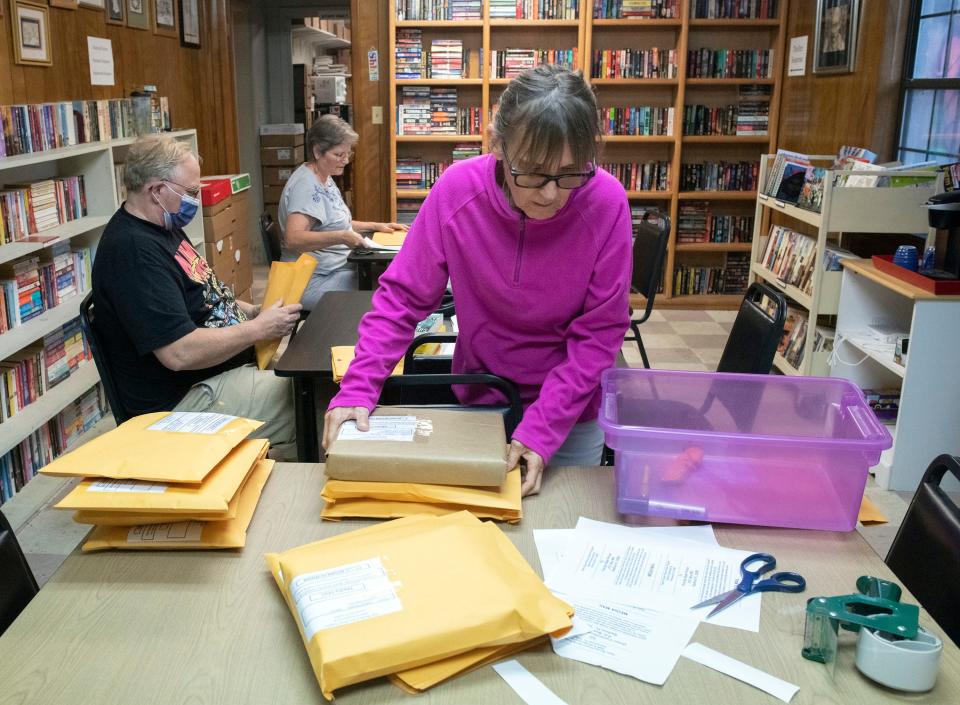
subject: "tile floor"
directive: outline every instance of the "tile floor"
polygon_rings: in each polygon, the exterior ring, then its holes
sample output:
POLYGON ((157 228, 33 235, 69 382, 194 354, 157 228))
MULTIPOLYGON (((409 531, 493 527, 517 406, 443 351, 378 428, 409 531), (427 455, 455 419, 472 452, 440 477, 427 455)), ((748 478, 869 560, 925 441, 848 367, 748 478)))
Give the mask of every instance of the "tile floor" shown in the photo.
MULTIPOLYGON (((49 508, 72 488, 74 481, 41 476, 30 482, 18 498, 4 507, 39 583, 43 584, 78 545, 86 534, 87 528, 72 521, 68 513, 49 508)), ((700 371, 711 371, 716 368, 730 327, 736 313, 731 311, 655 311, 641 329, 651 365, 658 368, 700 371)), ((879 489, 870 481, 866 493, 890 519, 889 523, 875 526, 857 527, 860 532, 881 557, 885 555, 908 505, 910 494, 890 492, 879 489)), ((623 351, 629 366, 642 366, 636 343, 625 343, 623 351)), ((259 300, 265 287, 266 267, 261 267, 255 274, 254 299, 259 300)))

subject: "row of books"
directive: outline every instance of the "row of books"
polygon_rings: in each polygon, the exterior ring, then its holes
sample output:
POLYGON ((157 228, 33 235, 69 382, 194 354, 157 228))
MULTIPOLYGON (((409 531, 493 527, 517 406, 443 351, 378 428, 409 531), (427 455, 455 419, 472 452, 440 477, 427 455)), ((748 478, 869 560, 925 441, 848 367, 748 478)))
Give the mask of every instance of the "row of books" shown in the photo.
POLYGON ((773 69, 773 49, 721 49, 699 48, 688 50, 687 69, 687 77, 692 78, 771 78, 773 69))
MULTIPOLYGON (((805 347, 809 324, 808 314, 800 309, 789 305, 783 333, 779 342, 777 352, 784 357, 789 364, 798 369, 803 365, 805 354, 805 347)), ((813 352, 830 352, 833 348, 835 337, 835 329, 817 325, 814 332, 813 352)))
POLYGON ((489 10, 491 19, 579 19, 579 0, 489 0, 490 4, 489 10))
POLYGON ((749 253, 726 253, 724 265, 693 265, 679 264, 674 268, 673 291, 674 296, 689 295, 734 295, 741 294, 747 289, 749 274, 749 253))
POLYGON ((105 396, 99 383, 75 400, 62 411, 24 439, 21 443, 0 458, 0 504, 9 500, 47 464, 65 452, 74 448, 84 434, 91 430, 95 424, 101 420, 106 412, 105 396))
POLYGON ((397 191, 427 189, 433 185, 447 167, 452 163, 480 155, 480 146, 473 144, 454 145, 451 160, 442 162, 428 162, 419 157, 397 158, 395 177, 397 191))
POLYGON ((45 336, 42 341, 32 344, 6 360, 0 362, 0 423, 7 421, 67 378, 82 365, 88 364, 91 355, 89 347, 81 332, 79 318, 75 318, 57 330, 45 336))
POLYGON ((691 17, 709 19, 773 19, 777 17, 777 0, 692 0, 691 7, 691 17))
POLYGON ((53 103, 0 106, 0 157, 37 152, 84 143, 138 136, 170 129, 169 103, 165 96, 145 96, 136 98, 65 101, 53 103))
POLYGON ((501 50, 491 50, 491 59, 492 77, 513 79, 524 71, 542 64, 551 64, 575 70, 579 65, 578 52, 577 48, 569 49, 508 49, 501 50))
POLYGON ((30 235, 47 231, 67 222, 81 218, 87 214, 86 198, 83 175, 50 179, 20 186, 9 186, 0 191, 0 243, 8 243, 26 240, 30 235))
POLYGON ((716 214, 710 202, 684 201, 679 204, 677 231, 677 243, 727 243, 750 242, 752 238, 754 216, 741 214, 716 214))
POLYGON ((483 59, 483 50, 479 48, 465 48, 461 39, 436 39, 431 41, 429 52, 424 50, 422 44, 422 34, 420 29, 399 28, 397 32, 395 52, 395 79, 450 78, 455 79, 480 76, 483 59))
POLYGON ((759 136, 768 134, 769 114, 769 101, 756 101, 717 107, 695 104, 685 105, 683 129, 685 135, 736 136, 759 136))
POLYGON ((408 20, 425 20, 430 21, 455 20, 475 20, 482 19, 483 0, 396 0, 396 19, 401 21, 408 20))
POLYGON ((627 106, 623 107, 606 107, 600 109, 601 133, 609 135, 643 135, 648 136, 657 135, 668 136, 673 134, 674 112, 674 107, 627 106))
POLYGON ((38 316, 48 309, 59 305, 65 300, 89 290, 92 276, 92 253, 89 247, 71 248, 70 243, 63 241, 44 251, 43 260, 38 256, 28 257, 0 268, 0 333, 21 325, 38 316))
POLYGON ((607 49, 594 51, 592 55, 591 78, 676 78, 678 74, 676 49, 665 49, 652 48, 648 49, 607 49))
POLYGON ((669 191, 671 187, 671 181, 670 177, 671 165, 669 161, 650 161, 646 162, 620 163, 607 163, 599 165, 610 173, 629 191, 669 191))
POLYGON ((700 163, 690 163, 681 165, 680 186, 681 191, 751 191, 756 189, 759 175, 759 162, 742 161, 738 162, 714 162, 707 161, 700 163))
POLYGON ((594 3, 593 17, 597 19, 649 19, 676 18, 680 16, 680 0, 601 0, 594 3))
POLYGON ((397 135, 468 134, 480 134, 482 110, 480 106, 458 106, 458 92, 456 88, 416 86, 403 86, 401 89, 400 102, 397 106, 396 127, 397 135))
MULTIPOLYGON (((785 203, 791 203, 805 209, 820 213, 827 169, 813 165, 807 154, 778 149, 763 186, 763 193, 785 203)), ((878 155, 865 148, 842 146, 834 160, 832 168, 836 170, 874 170, 880 172, 884 167, 875 164, 878 155)), ((837 174, 835 186, 860 187, 873 187, 879 184, 881 175, 847 174, 837 174)))
POLYGON ((774 274, 778 279, 796 287, 807 294, 811 293, 817 244, 816 240, 784 226, 772 225, 764 252, 759 263, 774 274))

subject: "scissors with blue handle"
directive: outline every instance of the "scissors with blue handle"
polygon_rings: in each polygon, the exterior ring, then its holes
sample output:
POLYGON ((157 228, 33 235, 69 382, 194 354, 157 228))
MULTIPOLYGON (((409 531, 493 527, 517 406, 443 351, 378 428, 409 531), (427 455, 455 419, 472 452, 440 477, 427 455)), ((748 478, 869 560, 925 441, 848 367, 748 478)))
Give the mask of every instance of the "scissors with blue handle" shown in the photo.
POLYGON ((773 555, 765 553, 756 553, 749 556, 742 561, 740 569, 741 579, 735 588, 692 606, 691 609, 697 609, 711 605, 717 605, 707 616, 712 617, 744 597, 753 593, 770 591, 798 593, 805 590, 806 582, 802 576, 794 572, 778 572, 761 581, 760 576, 776 568, 776 560, 773 555), (759 565, 749 568, 759 561, 759 565))

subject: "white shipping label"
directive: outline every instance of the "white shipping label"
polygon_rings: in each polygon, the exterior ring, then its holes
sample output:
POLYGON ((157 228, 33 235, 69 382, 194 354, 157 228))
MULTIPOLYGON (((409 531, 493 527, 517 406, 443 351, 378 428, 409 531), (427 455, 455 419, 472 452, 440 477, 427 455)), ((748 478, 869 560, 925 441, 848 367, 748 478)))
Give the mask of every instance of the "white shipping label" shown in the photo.
POLYGON ((299 575, 290 582, 289 588, 308 641, 319 631, 353 623, 401 611, 402 605, 379 557, 328 569, 299 575))
POLYGON ((166 484, 135 480, 121 480, 106 479, 93 482, 87 489, 88 492, 111 493, 164 493, 168 488, 166 484))
POLYGON ((345 421, 341 427, 338 439, 345 440, 384 441, 395 441, 412 442, 417 429, 417 416, 374 416, 369 418, 370 430, 365 432, 358 430, 355 421, 345 421))
POLYGON ((224 414, 200 412, 173 412, 150 426, 146 430, 211 435, 218 432, 238 417, 224 414))
POLYGON ((127 538, 127 543, 183 543, 196 542, 200 540, 204 523, 195 521, 134 526, 130 528, 127 538))

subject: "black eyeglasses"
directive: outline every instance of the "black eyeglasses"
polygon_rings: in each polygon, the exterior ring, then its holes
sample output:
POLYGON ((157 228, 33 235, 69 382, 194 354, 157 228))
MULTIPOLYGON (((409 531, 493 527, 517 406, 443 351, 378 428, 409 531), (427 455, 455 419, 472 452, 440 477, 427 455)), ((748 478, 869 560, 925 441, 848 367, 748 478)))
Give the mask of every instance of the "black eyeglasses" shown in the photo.
POLYGON ((506 151, 506 143, 504 143, 504 157, 516 185, 521 188, 538 189, 544 187, 551 181, 556 183, 558 188, 568 190, 584 186, 596 173, 595 167, 591 165, 590 171, 558 174, 554 175, 531 172, 521 172, 515 169, 511 163, 506 151))

